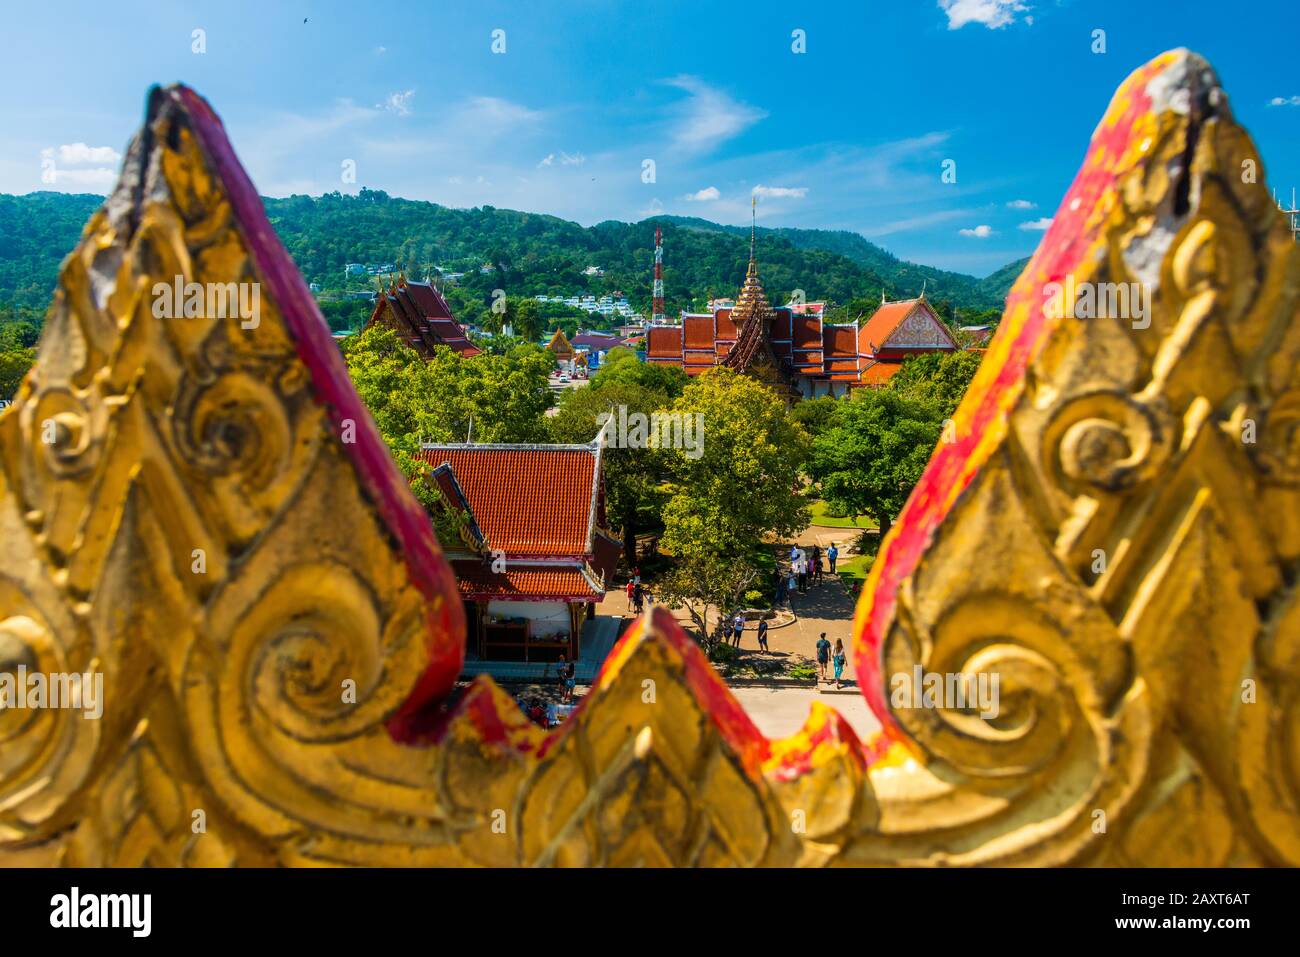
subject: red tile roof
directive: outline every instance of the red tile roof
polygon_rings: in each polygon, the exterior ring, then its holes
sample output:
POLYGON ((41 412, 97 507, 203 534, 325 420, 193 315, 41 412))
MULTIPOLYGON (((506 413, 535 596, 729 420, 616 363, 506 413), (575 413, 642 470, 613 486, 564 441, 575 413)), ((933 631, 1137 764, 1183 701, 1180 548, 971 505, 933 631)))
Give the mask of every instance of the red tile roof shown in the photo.
POLYGON ((902 368, 902 360, 869 360, 864 365, 860 378, 861 383, 869 385, 881 385, 885 383, 902 368))
POLYGON ((700 349, 713 350, 715 338, 714 333, 714 324, 712 316, 705 317, 689 316, 684 319, 683 325, 686 349, 700 349))
MULTIPOLYGON (((878 354, 885 342, 917 307, 933 312, 923 299, 883 304, 864 325, 831 325, 824 322, 825 303, 807 303, 799 310, 781 306, 772 311, 766 343, 760 342, 755 325, 736 332, 729 308, 720 308, 711 316, 683 312, 681 325, 656 327, 650 331, 647 362, 676 365, 694 377, 717 364, 744 368, 761 347, 768 349, 788 374, 820 381, 857 382, 860 365, 863 371, 862 382, 879 385, 895 373, 903 357, 921 348, 915 343, 888 348, 882 356, 878 354), (867 374, 866 368, 876 360, 885 363, 867 374)), ((933 348, 956 348, 936 316, 939 328, 933 348)))
POLYGON ((795 348, 814 348, 820 350, 822 345, 821 323, 819 317, 796 315, 793 319, 793 340, 795 348))
POLYGON ((459 323, 455 321, 445 300, 431 284, 410 282, 403 280, 396 288, 379 296, 366 328, 381 320, 394 328, 399 336, 426 359, 431 357, 435 348, 444 346, 468 358, 482 352, 469 341, 459 323))
POLYGON ((828 363, 833 358, 847 357, 856 358, 858 351, 856 337, 856 330, 854 326, 832 326, 828 325, 823 328, 823 345, 828 363))
POLYGON ((652 357, 661 356, 672 358, 681 359, 682 349, 682 331, 680 327, 663 326, 650 328, 647 335, 648 355, 652 357))
POLYGON ((457 560, 452 563, 462 597, 469 599, 509 599, 598 600, 604 596, 604 589, 595 587, 579 568, 568 566, 525 565, 492 573, 490 565, 480 560, 457 560))
POLYGON ((580 556, 589 553, 591 531, 605 519, 597 513, 596 474, 598 451, 580 446, 452 445, 421 449, 416 458, 434 466, 449 463, 490 549, 503 550, 507 555, 580 556))
POLYGON ((860 328, 859 342, 863 353, 871 354, 881 347, 888 337, 917 304, 918 300, 905 300, 907 301, 883 303, 860 328))

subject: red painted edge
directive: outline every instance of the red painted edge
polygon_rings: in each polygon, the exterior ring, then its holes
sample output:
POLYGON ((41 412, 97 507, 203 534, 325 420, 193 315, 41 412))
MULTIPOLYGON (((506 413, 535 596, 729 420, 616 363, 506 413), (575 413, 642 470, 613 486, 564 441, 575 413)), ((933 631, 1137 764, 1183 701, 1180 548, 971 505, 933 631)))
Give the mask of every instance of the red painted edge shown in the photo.
POLYGON ((1043 286, 1075 270, 1096 241, 1098 226, 1088 221, 1122 172, 1119 162, 1134 155, 1132 139, 1137 120, 1151 109, 1147 83, 1185 50, 1162 55, 1134 72, 1119 89, 1089 145, 1086 160, 1054 216, 1053 223, 1010 294, 1004 316, 1010 317, 1023 308, 1025 319, 1018 330, 1000 324, 995 340, 1013 334, 999 367, 980 371, 956 416, 966 421, 954 443, 939 445, 880 550, 875 589, 862 595, 858 618, 863 623, 854 643, 855 660, 863 694, 888 738, 906 741, 886 702, 881 653, 883 640, 895 616, 898 589, 913 572, 957 497, 966 489, 991 451, 985 437, 1006 422, 1011 402, 1023 389, 1026 370, 1057 324, 1043 313, 1043 286))
POLYGON ((341 445, 352 463, 364 493, 370 498, 406 562, 409 580, 426 599, 429 664, 389 723, 389 732, 397 741, 411 740, 413 719, 419 712, 449 694, 463 664, 464 613, 452 571, 443 556, 426 513, 414 498, 350 381, 344 360, 302 277, 268 221, 262 201, 233 150, 219 117, 202 97, 186 86, 178 85, 162 91, 184 109, 202 151, 229 198, 242 237, 283 318, 288 333, 310 375, 314 393, 340 436, 346 421, 354 423, 356 443, 341 445))

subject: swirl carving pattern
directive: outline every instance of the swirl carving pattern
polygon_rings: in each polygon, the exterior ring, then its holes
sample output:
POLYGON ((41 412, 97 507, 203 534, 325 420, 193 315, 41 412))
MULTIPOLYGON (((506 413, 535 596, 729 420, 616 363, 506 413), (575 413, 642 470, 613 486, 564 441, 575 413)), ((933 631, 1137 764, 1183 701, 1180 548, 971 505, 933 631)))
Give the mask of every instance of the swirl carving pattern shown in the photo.
POLYGON ((832 709, 815 704, 802 731, 782 741, 763 738, 692 641, 659 609, 625 633, 578 712, 558 732, 539 731, 488 678, 457 688, 465 626, 454 581, 425 518, 350 387, 338 353, 208 104, 183 86, 155 91, 116 188, 63 265, 35 368, 0 421, 0 679, 24 673, 96 675, 103 679, 103 717, 50 709, 0 709, 0 865, 663 865, 1300 864, 1300 567, 1300 256, 1263 186, 1239 182, 1242 160, 1259 161, 1206 63, 1178 50, 1143 66, 1121 86, 1041 247, 1021 277, 952 431, 882 546, 854 622, 859 677, 885 731, 864 743, 832 709), (159 316, 158 287, 171 284, 260 289, 261 317, 159 316), (981 700, 900 701, 898 677, 937 675, 959 690, 996 676, 996 707, 981 700), (1055 283, 1093 295, 1090 309, 1045 310, 1044 290, 1055 283))

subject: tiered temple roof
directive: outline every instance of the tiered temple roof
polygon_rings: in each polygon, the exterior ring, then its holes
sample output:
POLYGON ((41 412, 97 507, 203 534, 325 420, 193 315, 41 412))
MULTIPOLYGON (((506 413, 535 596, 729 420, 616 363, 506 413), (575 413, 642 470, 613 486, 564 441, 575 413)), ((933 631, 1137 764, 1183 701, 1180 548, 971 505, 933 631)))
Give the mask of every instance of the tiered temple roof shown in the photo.
POLYGON ((379 295, 373 313, 364 328, 368 329, 376 323, 383 323, 396 331, 403 341, 414 349, 425 359, 431 358, 435 349, 441 345, 463 356, 477 356, 481 351, 468 339, 463 328, 454 318, 446 301, 431 283, 408 282, 403 276, 397 283, 379 295))
POLYGON ((652 327, 647 336, 647 362, 679 366, 692 377, 720 364, 746 371, 767 350, 781 373, 805 395, 840 393, 845 389, 883 384, 899 369, 906 356, 932 350, 953 351, 959 347, 924 297, 894 302, 884 302, 865 323, 833 324, 824 321, 824 302, 791 304, 774 308, 767 305, 753 260, 735 308, 719 307, 710 314, 682 314, 681 325, 652 327))

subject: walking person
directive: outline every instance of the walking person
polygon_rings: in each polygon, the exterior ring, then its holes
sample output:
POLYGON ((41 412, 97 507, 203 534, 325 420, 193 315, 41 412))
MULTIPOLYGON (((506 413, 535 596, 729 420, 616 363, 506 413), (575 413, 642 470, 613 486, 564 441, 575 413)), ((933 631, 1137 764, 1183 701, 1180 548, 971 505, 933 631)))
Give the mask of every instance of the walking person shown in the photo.
POLYGON ((723 618, 722 627, 722 636, 723 644, 729 645, 731 642, 733 627, 733 619, 728 615, 723 618))
POLYGON ((644 590, 639 580, 634 583, 633 592, 633 602, 634 610, 637 615, 641 614, 643 610, 644 596, 644 590))
POLYGON ((820 637, 815 646, 819 673, 819 680, 826 677, 826 672, 830 657, 831 644, 826 637, 826 633, 821 633, 820 637))
POLYGON ((575 663, 567 661, 566 655, 561 652, 559 663, 559 677, 562 687, 562 703, 567 704, 571 703, 576 683, 575 679, 576 671, 575 663))
POLYGON ((767 640, 768 628, 768 623, 766 619, 760 619, 757 629, 757 638, 760 650, 765 653, 769 652, 767 640))
POLYGON ((833 660, 834 674, 837 689, 841 689, 841 681, 842 675, 846 662, 846 656, 842 641, 838 638, 835 643, 833 660))
POLYGON ((636 583, 633 578, 629 578, 626 587, 627 600, 630 608, 633 604, 634 592, 636 583))
POLYGON ((743 612, 738 611, 735 616, 734 621, 734 643, 735 647, 740 648, 745 622, 745 618, 743 612))
POLYGON ((792 569, 787 581, 787 586, 786 590, 787 602, 792 605, 791 600, 797 589, 797 582, 794 570, 792 569))
POLYGON ((810 571, 813 582, 817 584, 821 583, 821 549, 818 544, 814 544, 810 553, 810 571))
POLYGON ((774 599, 774 605, 779 606, 785 604, 786 600, 787 583, 785 576, 781 574, 778 569, 774 599))
POLYGON ((832 576, 836 575, 836 564, 839 552, 836 545, 832 543, 827 552, 827 557, 829 564, 829 569, 832 576))
POLYGON ((806 594, 808 574, 807 561, 806 557, 801 557, 796 564, 796 571, 798 583, 798 589, 801 594, 806 594))

